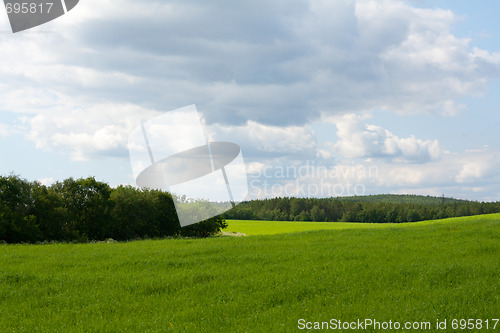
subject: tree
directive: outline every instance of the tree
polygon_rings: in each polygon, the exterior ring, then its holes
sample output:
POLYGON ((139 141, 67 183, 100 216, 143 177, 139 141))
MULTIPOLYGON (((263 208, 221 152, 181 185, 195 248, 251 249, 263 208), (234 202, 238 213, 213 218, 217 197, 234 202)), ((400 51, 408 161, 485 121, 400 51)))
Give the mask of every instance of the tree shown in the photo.
POLYGON ((36 217, 31 213, 33 206, 33 198, 30 183, 18 176, 12 175, 6 177, 0 177, 0 239, 5 241, 14 243, 25 242, 34 242, 40 239, 41 233, 38 227, 36 217))
POLYGON ((58 182, 53 185, 54 190, 61 196, 63 207, 67 209, 69 216, 69 229, 77 235, 81 240, 90 239, 96 240, 105 239, 110 233, 109 227, 110 225, 110 214, 112 203, 110 199, 111 189, 108 184, 96 181, 94 177, 90 177, 76 180, 72 178, 67 179, 62 182, 58 182))
POLYGON ((325 213, 324 209, 319 209, 318 206, 313 206, 313 207, 310 212, 310 214, 312 221, 318 221, 322 222, 325 221, 325 213))
POLYGON ((408 222, 416 222, 421 220, 422 219, 420 213, 418 211, 414 210, 410 210, 407 216, 408 222))
POLYGON ((31 213, 37 218, 37 223, 42 235, 42 239, 52 241, 73 240, 73 232, 66 227, 70 224, 70 217, 67 209, 63 207, 62 197, 51 188, 50 189, 43 185, 35 181, 32 185, 31 190, 33 198, 33 205, 31 213))

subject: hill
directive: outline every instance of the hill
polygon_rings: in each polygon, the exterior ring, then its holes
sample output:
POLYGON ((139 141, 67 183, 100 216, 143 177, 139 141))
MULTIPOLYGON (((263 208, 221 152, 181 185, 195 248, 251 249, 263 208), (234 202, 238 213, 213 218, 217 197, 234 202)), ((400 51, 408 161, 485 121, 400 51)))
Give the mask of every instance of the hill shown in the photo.
POLYGON ((302 222, 298 221, 290 222, 283 221, 237 220, 226 220, 227 228, 224 232, 235 233, 239 233, 247 236, 268 235, 325 230, 336 230, 336 231, 348 229, 373 229, 396 228, 409 228, 421 226, 426 226, 452 224, 462 221, 467 221, 474 218, 483 218, 500 217, 499 213, 490 215, 483 215, 475 217, 464 217, 416 222, 398 223, 367 223, 345 222, 302 222))

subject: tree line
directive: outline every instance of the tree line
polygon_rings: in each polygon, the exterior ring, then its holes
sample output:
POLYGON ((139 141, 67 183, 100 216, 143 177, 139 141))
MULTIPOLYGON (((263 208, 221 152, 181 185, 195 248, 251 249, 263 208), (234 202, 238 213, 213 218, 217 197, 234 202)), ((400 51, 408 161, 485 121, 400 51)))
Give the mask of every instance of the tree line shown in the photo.
POLYGON ((388 223, 395 223, 410 222, 494 213, 500 213, 500 202, 481 202, 461 200, 446 198, 415 196, 401 196, 399 201, 396 196, 389 195, 385 196, 376 196, 341 198, 296 198, 290 197, 250 201, 241 203, 233 209, 223 214, 224 219, 260 220, 289 221, 348 222, 388 223))
POLYGON ((117 240, 126 240, 172 236, 189 236, 204 237, 215 234, 227 226, 220 216, 214 217, 196 224, 181 228, 178 219, 171 194, 163 191, 140 189, 129 186, 119 186, 113 189, 106 183, 98 181, 93 177, 77 179, 70 178, 47 187, 39 182, 30 182, 15 175, 0 176, 0 241, 10 243, 52 241, 72 241, 83 242, 93 240, 98 241, 110 238, 117 240))
MULTIPOLYGON (((93 177, 76 179, 70 178, 47 187, 39 182, 30 182, 15 175, 0 176, 0 242, 15 243, 26 242, 31 243, 45 241, 75 241, 80 242, 109 239, 126 240, 172 236, 188 236, 205 237, 217 233, 226 226, 225 219, 269 220, 278 221, 303 221, 397 223, 494 213, 500 213, 500 202, 478 202, 434 197, 389 195, 342 198, 278 198, 243 202, 223 214, 181 229, 171 194, 163 191, 140 189, 129 186, 119 186, 113 189, 106 183, 98 181, 93 177)), ((193 207, 203 211, 207 209, 205 202, 192 202, 193 207)))

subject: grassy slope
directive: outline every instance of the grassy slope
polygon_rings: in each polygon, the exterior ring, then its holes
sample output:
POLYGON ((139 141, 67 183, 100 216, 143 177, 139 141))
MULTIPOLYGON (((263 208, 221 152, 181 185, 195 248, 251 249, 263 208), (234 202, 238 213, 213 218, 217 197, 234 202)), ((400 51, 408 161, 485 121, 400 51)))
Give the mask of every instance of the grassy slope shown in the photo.
POLYGON ((209 331, 213 332, 248 331, 297 331, 297 321, 300 317, 311 321, 331 319, 354 320, 367 317, 379 320, 407 321, 411 320, 430 321, 457 318, 498 318, 500 269, 500 214, 406 227, 355 229, 308 232, 266 236, 217 238, 193 240, 169 240, 106 244, 22 246, 0 246, 0 331, 100 331, 104 332, 129 331, 209 331))
MULTIPOLYGON (((462 221, 469 221, 472 219, 487 217, 488 215, 481 217, 465 217, 417 222, 405 223, 382 223, 378 224, 374 223, 329 222, 289 222, 271 221, 249 220, 227 220, 228 227, 225 231, 244 233, 249 236, 254 235, 269 235, 287 233, 321 230, 333 230, 356 229, 373 229, 396 228, 414 227, 428 225, 454 223, 462 221)), ((493 214, 489 216, 500 216, 500 214, 493 214)))

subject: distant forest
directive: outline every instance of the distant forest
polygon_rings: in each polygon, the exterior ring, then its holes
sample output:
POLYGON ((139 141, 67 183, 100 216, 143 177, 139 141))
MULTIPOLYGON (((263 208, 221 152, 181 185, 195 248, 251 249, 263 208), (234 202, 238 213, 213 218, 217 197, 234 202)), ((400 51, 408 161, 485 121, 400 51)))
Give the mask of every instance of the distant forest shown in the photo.
MULTIPOLYGON (((17 176, 0 177, 0 242, 13 243, 30 243, 46 241, 67 241, 76 242, 99 241, 108 239, 125 240, 171 236, 188 236, 205 237, 219 232, 226 225, 222 217, 215 217, 181 229, 178 219, 172 197, 169 193, 153 190, 143 190, 127 186, 120 186, 113 189, 108 184, 97 181, 92 177, 84 179, 67 179, 49 186, 34 182, 29 182, 17 176)), ((200 209, 205 208, 201 204, 200 209)))
POLYGON ((336 198, 278 198, 243 202, 231 210, 221 215, 227 219, 262 220, 291 221, 356 222, 381 223, 390 223, 413 222, 427 220, 476 215, 500 212, 500 202, 482 202, 470 201, 441 197, 406 195, 375 195, 371 196, 360 196, 336 198))

